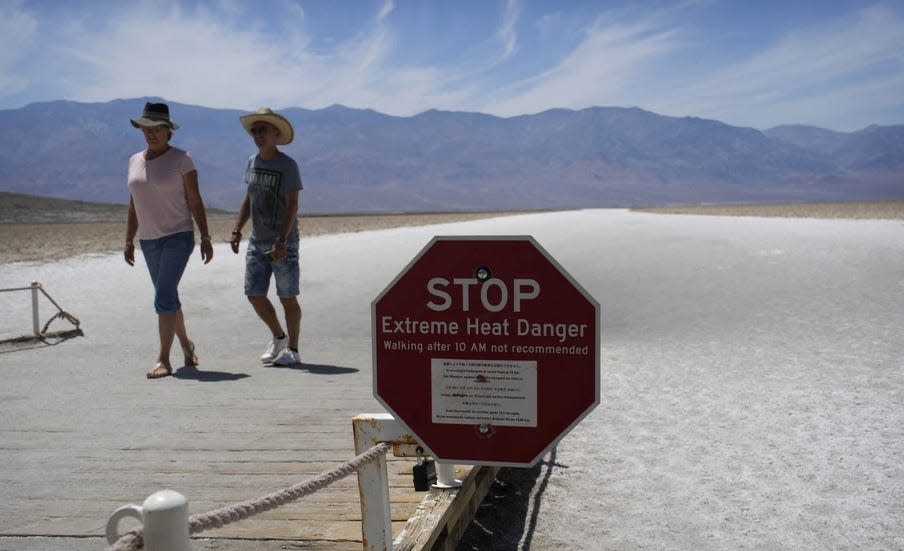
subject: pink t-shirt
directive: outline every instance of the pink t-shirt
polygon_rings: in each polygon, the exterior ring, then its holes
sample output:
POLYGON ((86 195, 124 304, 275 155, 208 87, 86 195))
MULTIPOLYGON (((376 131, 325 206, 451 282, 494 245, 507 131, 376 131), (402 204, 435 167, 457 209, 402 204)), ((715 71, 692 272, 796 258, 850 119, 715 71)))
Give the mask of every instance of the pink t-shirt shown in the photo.
POLYGON ((145 160, 144 151, 137 153, 130 158, 128 168, 128 186, 137 214, 139 239, 155 239, 176 233, 193 230, 193 219, 186 199, 183 179, 183 175, 196 170, 191 156, 181 149, 171 148, 161 156, 149 161, 145 160))

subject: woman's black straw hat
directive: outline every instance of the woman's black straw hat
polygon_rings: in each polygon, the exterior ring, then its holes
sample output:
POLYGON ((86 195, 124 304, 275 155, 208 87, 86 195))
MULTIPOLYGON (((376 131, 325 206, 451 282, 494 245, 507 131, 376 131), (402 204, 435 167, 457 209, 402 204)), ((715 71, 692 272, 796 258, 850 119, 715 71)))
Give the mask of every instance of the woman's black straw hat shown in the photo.
POLYGON ((180 128, 176 123, 170 120, 168 105, 164 103, 157 103, 147 102, 145 106, 141 117, 130 119, 131 123, 135 128, 156 126, 165 125, 174 130, 180 128))

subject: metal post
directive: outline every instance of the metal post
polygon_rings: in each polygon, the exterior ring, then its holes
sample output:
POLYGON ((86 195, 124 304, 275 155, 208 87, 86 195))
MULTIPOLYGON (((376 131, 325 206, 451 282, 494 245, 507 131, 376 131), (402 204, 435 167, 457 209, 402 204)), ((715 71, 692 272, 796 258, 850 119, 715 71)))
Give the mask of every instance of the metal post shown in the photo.
POLYGON ((445 489, 458 488, 462 486, 462 481, 455 478, 455 464, 445 463, 437 461, 436 466, 437 476, 437 480, 433 487, 436 488, 445 489))
MULTIPOLYGON (((385 455, 375 461, 361 468, 358 472, 358 481, 361 507, 363 547, 365 551, 392 551, 392 530, 387 466, 385 455)), ((356 454, 362 453, 378 443, 385 442, 409 444, 417 444, 416 440, 405 430, 401 424, 389 414, 360 414, 353 419, 353 428, 356 454)))
POLYGON ((35 336, 39 337, 41 336, 39 324, 38 297, 38 291, 41 286, 40 282, 32 281, 31 284, 32 304, 33 316, 33 331, 35 336))

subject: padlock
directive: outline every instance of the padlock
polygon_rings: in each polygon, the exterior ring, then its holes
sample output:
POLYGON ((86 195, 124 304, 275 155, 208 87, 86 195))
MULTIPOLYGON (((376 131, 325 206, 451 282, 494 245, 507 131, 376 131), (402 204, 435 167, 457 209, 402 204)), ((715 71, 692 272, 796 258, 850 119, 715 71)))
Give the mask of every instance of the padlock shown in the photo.
POLYGON ((436 482, 436 478, 435 462, 432 460, 425 460, 423 456, 423 448, 417 447, 417 464, 412 467, 412 471, 414 483, 414 489, 417 491, 428 491, 432 485, 436 482))

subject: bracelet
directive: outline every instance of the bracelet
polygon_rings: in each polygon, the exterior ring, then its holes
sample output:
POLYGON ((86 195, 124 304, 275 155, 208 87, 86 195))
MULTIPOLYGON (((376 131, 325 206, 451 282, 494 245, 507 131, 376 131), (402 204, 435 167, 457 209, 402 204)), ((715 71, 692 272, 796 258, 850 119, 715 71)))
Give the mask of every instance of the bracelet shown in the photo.
POLYGON ((211 241, 211 236, 206 234, 201 236, 201 241, 211 241))
POLYGON ((232 235, 237 235, 241 236, 242 234, 242 232, 238 230, 233 230, 232 233, 232 235))

